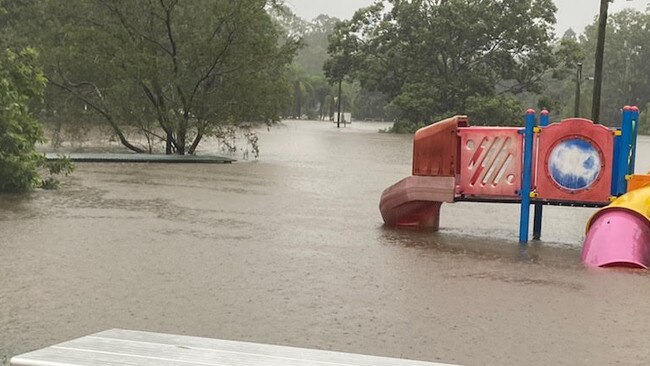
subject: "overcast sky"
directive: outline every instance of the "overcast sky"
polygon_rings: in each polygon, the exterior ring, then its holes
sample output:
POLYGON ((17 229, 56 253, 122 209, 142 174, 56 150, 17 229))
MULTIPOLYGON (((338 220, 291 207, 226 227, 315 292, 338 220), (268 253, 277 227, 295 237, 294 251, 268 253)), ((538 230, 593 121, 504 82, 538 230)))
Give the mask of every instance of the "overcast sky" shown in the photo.
MULTIPOLYGON (((374 0, 286 0, 287 3, 294 8, 295 12, 300 16, 307 19, 312 19, 320 14, 326 14, 344 19, 350 18, 356 9, 372 4, 374 0)), ((558 21, 557 32, 560 36, 569 27, 573 28, 576 32, 581 33, 585 26, 593 22, 594 18, 598 13, 600 0, 554 0, 558 8, 557 19, 558 21)), ((641 10, 645 9, 650 0, 615 0, 610 6, 610 13, 620 10, 627 7, 632 7, 641 10)))

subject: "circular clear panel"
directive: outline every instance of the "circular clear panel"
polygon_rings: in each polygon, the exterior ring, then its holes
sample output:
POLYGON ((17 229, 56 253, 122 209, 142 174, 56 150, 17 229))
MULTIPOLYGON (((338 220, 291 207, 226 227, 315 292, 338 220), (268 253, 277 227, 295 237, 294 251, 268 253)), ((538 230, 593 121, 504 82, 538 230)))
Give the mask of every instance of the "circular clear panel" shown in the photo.
POLYGON ((561 188, 571 191, 579 191, 589 188, 598 178, 601 172, 602 166, 601 155, 594 145, 588 141, 578 138, 574 138, 563 141, 555 146, 550 155, 548 162, 548 171, 554 182, 561 188))

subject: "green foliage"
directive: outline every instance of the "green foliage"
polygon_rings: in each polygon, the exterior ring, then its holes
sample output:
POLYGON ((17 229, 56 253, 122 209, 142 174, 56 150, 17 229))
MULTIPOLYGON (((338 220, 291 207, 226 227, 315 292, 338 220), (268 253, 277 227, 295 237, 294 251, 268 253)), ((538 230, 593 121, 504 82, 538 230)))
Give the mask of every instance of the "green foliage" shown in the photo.
POLYGON ((516 94, 526 91, 537 92, 541 90, 542 76, 555 62, 550 45, 556 7, 551 0, 481 0, 477 1, 461 0, 436 1, 414 0, 388 0, 375 2, 372 6, 358 10, 352 20, 339 24, 330 40, 330 58, 326 64, 326 74, 330 80, 349 78, 359 80, 363 89, 380 92, 390 101, 388 109, 396 114, 400 126, 416 126, 434 121, 441 116, 465 113, 472 97, 490 98, 497 94, 516 94))
POLYGON ((300 49, 295 60, 296 64, 308 73, 312 75, 322 75, 324 64, 327 59, 328 37, 333 31, 335 27, 340 21, 338 18, 330 17, 326 15, 320 15, 312 21, 307 23, 306 28, 302 35, 302 40, 304 47, 300 49))
MULTIPOLYGON (((524 121, 523 116, 524 107, 517 98, 500 96, 482 97, 469 97, 467 101, 466 114, 469 118, 472 125, 481 126, 522 126, 524 121)), ((399 133, 411 133, 427 125, 425 121, 413 122, 405 119, 396 122, 388 132, 399 133)), ((430 117, 434 121, 439 121, 455 115, 454 111, 430 117)))
POLYGON ((31 114, 28 107, 29 100, 41 97, 46 80, 39 68, 35 66, 36 52, 30 48, 19 53, 5 50, 0 53, 0 192, 23 192, 31 189, 38 185, 39 181, 38 167, 43 164, 43 156, 35 151, 35 145, 43 140, 43 133, 39 123, 31 114))
MULTIPOLYGON (((333 85, 321 74, 312 75, 307 73, 296 64, 291 66, 289 79, 293 85, 293 89, 291 95, 293 103, 289 108, 285 110, 283 116, 287 118, 299 119, 304 118, 315 120, 321 120, 332 119, 337 111, 338 105, 338 83, 333 85)), ((345 112, 353 111, 355 107, 355 102, 359 92, 357 85, 345 81, 342 86, 342 111, 345 112)))
POLYGON ((258 159, 260 154, 259 145, 259 138, 256 132, 249 128, 244 128, 243 131, 244 136, 250 147, 250 150, 248 149, 245 150, 244 159, 248 159, 250 153, 252 153, 254 158, 258 159))
MULTIPOLYGON (((326 15, 320 15, 310 22, 294 15, 288 7, 281 7, 272 13, 277 21, 285 31, 286 37, 297 36, 301 38, 301 47, 291 68, 289 78, 293 85, 292 91, 293 103, 282 115, 286 118, 302 118, 323 120, 328 119, 336 119, 335 115, 338 108, 338 78, 331 75, 332 60, 326 64, 329 40, 340 20, 326 15)), ((345 80, 342 86, 342 111, 351 112, 355 119, 384 119, 389 118, 385 110, 387 101, 382 93, 362 89, 358 83, 345 80)))
POLYGON ((45 167, 50 175, 62 175, 67 176, 73 172, 75 167, 74 166, 69 158, 63 155, 60 155, 57 160, 48 161, 45 165, 45 167))
MULTIPOLYGON (((545 109, 549 110, 553 119, 561 119, 574 116, 575 110, 575 96, 577 71, 579 63, 584 63, 587 57, 583 44, 577 41, 574 31, 568 30, 565 35, 558 43, 554 45, 552 55, 555 59, 554 66, 543 75, 541 80, 543 88, 539 93, 530 93, 517 96, 526 108, 536 107, 540 110, 545 109)), ((581 113, 584 117, 591 109, 587 93, 581 93, 581 113)), ((581 80, 582 88, 584 89, 585 80, 581 80)))
POLYGON ((46 94, 49 120, 72 119, 76 122, 92 120, 105 122, 115 137, 126 147, 137 152, 148 152, 159 142, 165 143, 167 153, 193 154, 204 137, 214 135, 220 126, 239 125, 245 122, 276 122, 289 101, 290 87, 287 78, 287 67, 295 54, 299 42, 290 37, 281 42, 281 31, 268 12, 269 7, 277 6, 275 1, 260 0, 132 1, 68 0, 64 1, 39 1, 28 7, 33 14, 28 25, 17 28, 42 50, 50 86, 46 94))
POLYGON ((393 116, 389 112, 390 109, 385 108, 388 103, 386 96, 380 92, 376 92, 361 89, 354 102, 354 117, 361 120, 378 120, 382 121, 387 120, 393 120, 393 116))
MULTIPOLYGON (((340 20, 326 15, 320 15, 310 22, 294 15, 288 7, 283 7, 272 13, 285 32, 285 37, 298 36, 301 40, 301 47, 290 69, 289 78, 292 85, 292 105, 284 111, 283 116, 289 118, 319 120, 334 119, 338 108, 338 80, 328 80, 324 75, 324 64, 327 57, 328 39, 340 20)), ((354 83, 344 82, 342 86, 342 112, 353 112, 356 116, 356 103, 359 93, 359 88, 354 83)))
POLYGON ((15 30, 31 15, 23 11, 25 6, 32 4, 34 0, 18 0, 12 1, 0 0, 0 192, 25 192, 37 187, 54 188, 59 185, 55 175, 72 173, 73 165, 67 159, 57 163, 46 162, 43 156, 36 151, 35 145, 44 141, 41 124, 32 115, 30 106, 41 106, 46 80, 41 68, 37 66, 38 56, 34 49, 25 48, 18 52, 10 50, 25 42, 15 30), (40 177, 43 170, 47 177, 40 177))
POLYGON ((537 106, 539 111, 546 110, 552 113, 559 113, 562 109, 563 105, 563 101, 557 98, 546 96, 540 96, 537 106))
POLYGON ((17 28, 23 28, 25 23, 27 23, 34 14, 27 10, 39 0, 0 0, 0 45, 2 49, 6 48, 15 49, 24 49, 28 44, 27 39, 24 35, 17 31, 17 28))
POLYGON ((387 129, 379 131, 385 133, 392 133, 403 134, 412 133, 416 131, 421 128, 426 126, 426 123, 422 122, 412 122, 404 120, 396 121, 393 126, 387 129))
POLYGON ((40 68, 36 66, 37 53, 32 49, 26 49, 18 53, 6 49, 0 55, 0 192, 26 192, 36 187, 53 188, 59 185, 55 176, 61 174, 67 175, 73 171, 73 165, 66 159, 56 162, 46 162, 42 154, 38 153, 35 148, 36 144, 43 142, 43 132, 40 124, 32 115, 28 106, 30 102, 38 101, 42 96, 46 81, 40 68), (43 181, 38 168, 44 168, 48 171, 48 175, 43 181))
POLYGON ((522 126, 524 121, 523 117, 524 113, 524 108, 520 102, 515 98, 503 96, 496 96, 494 97, 469 97, 467 103, 467 114, 471 121, 472 125, 495 126, 522 126))
MULTIPOLYGON (((650 10, 643 12, 626 10, 609 15, 605 51, 601 107, 602 123, 618 127, 620 123, 621 109, 624 105, 633 104, 643 107, 650 102, 650 65, 646 61, 650 56, 650 34, 647 30, 650 23, 650 10)), ((580 117, 591 118, 595 50, 597 37, 597 21, 588 26, 583 34, 578 37, 572 30, 567 31, 555 48, 556 67, 544 77, 545 88, 541 96, 536 96, 538 106, 549 108, 556 119, 575 116, 576 70, 579 63, 584 65, 581 82, 580 117)))
MULTIPOLYGON (((633 104, 642 107, 647 105, 650 101, 650 65, 647 61, 650 57, 650 33, 647 28, 650 23, 650 9, 643 12, 628 9, 611 15, 608 20, 607 36, 605 50, 601 112, 603 122, 612 125, 620 125, 620 109, 625 105, 633 104)), ((581 37, 581 43, 587 55, 595 54, 597 31, 597 24, 595 23, 586 28, 585 32, 581 37)), ((594 61, 592 56, 585 60, 585 75, 593 75, 594 69, 594 61)), ((590 86, 593 82, 586 83, 590 86)))

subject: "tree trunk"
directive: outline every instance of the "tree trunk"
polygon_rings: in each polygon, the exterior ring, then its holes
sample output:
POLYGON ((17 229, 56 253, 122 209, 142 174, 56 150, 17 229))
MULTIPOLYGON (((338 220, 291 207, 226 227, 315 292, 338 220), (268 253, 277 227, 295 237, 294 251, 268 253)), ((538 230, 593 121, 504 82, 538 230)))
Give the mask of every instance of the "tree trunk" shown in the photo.
POLYGON ((165 150, 167 155, 171 155, 173 153, 172 148, 172 135, 171 131, 167 131, 166 140, 166 150, 165 150))
MULTIPOLYGON (((49 83, 57 87, 70 93, 75 97, 103 116, 118 137, 122 145, 134 152, 142 154, 147 152, 145 149, 135 146, 128 141, 110 113, 88 99, 74 90, 73 91, 74 86, 66 84, 66 81, 59 83, 49 78, 49 83)), ((93 86, 98 96, 102 99, 102 96, 97 87, 90 83, 84 83, 84 85, 89 85, 93 86)))
POLYGON ((295 115, 294 119, 301 119, 302 111, 302 96, 301 85, 300 81, 296 81, 294 84, 295 102, 295 112, 294 110, 295 115))
POLYGON ((115 126, 113 126, 113 128, 123 146, 137 153, 142 154, 146 153, 146 150, 145 150, 130 143, 126 138, 120 129, 115 126))
POLYGON ((598 30, 598 35, 595 59, 595 68, 592 107, 592 120, 596 123, 600 123, 601 92, 602 88, 603 72, 604 53, 606 37, 606 33, 608 13, 609 0, 601 0, 598 30))
POLYGON ((179 155, 185 155, 186 151, 186 138, 185 131, 179 131, 178 136, 176 143, 176 154, 179 155))
POLYGON ((341 117, 341 113, 342 99, 341 101, 342 95, 342 80, 343 79, 339 80, 338 93, 338 101, 337 105, 338 111, 337 124, 337 128, 340 128, 341 117))
POLYGON ((201 141, 203 136, 203 132, 199 130, 197 135, 189 149, 188 152, 189 155, 194 155, 196 150, 196 149, 201 141))

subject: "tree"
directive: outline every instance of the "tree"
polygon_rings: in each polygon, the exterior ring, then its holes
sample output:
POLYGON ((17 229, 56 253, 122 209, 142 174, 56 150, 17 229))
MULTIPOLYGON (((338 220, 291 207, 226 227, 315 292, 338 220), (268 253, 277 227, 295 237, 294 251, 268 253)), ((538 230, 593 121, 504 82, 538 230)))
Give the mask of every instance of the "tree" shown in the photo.
POLYGON ((276 1, 258 0, 197 0, 193 1, 163 0, 156 1, 44 0, 34 6, 32 20, 45 27, 30 39, 42 48, 46 73, 51 86, 60 90, 47 95, 61 99, 61 90, 77 102, 51 103, 62 110, 65 106, 80 118, 98 118, 104 121, 124 146, 138 153, 151 151, 151 141, 165 142, 166 153, 193 154, 204 137, 218 135, 224 126, 238 125, 244 122, 274 122, 289 101, 290 89, 286 76, 287 67, 295 54, 298 42, 292 38, 280 42, 281 32, 267 11, 276 1), (139 143, 131 138, 132 133, 141 139, 139 143), (147 147, 141 141, 143 136, 149 143, 147 147), (85 108, 92 113, 83 115, 85 108))
POLYGON ((381 92, 389 99, 391 108, 398 112, 399 122, 427 123, 443 116, 466 112, 469 98, 516 94, 525 91, 539 91, 541 78, 554 61, 550 46, 556 8, 551 0, 388 0, 376 2, 369 7, 358 10, 352 19, 338 26, 330 43, 331 76, 340 77, 340 71, 359 81, 364 89, 381 92))
POLYGON ((492 97, 470 97, 467 101, 467 114, 474 125, 493 126, 505 125, 506 126, 522 126, 524 121, 523 117, 524 113, 524 108, 518 100, 511 97, 501 96, 496 96, 492 97))
MULTIPOLYGON (((324 65, 327 58, 330 37, 339 23, 339 19, 321 14, 311 21, 304 20, 296 15, 288 7, 282 6, 275 9, 272 13, 276 21, 285 31, 287 37, 299 37, 301 41, 301 47, 290 69, 290 79, 293 86, 293 104, 285 110, 284 117, 301 118, 305 116, 310 119, 331 119, 338 109, 339 104, 338 81, 331 78, 330 71, 330 65, 324 65)), ((366 103, 359 99, 360 91, 357 84, 343 80, 341 84, 341 104, 346 111, 350 111, 356 116, 359 112, 356 102, 366 103)))
POLYGON ((43 134, 40 124, 33 118, 27 106, 30 99, 41 97, 45 82, 45 78, 40 70, 34 66, 35 52, 31 50, 27 50, 19 54, 6 50, 0 54, 0 192, 19 192, 28 190, 36 186, 39 180, 38 168, 42 163, 42 156, 36 152, 35 145, 43 140, 43 134))
MULTIPOLYGON (((566 118, 575 116, 576 81, 580 83, 580 88, 583 89, 584 77, 577 81, 577 73, 579 65, 585 63, 586 57, 584 44, 576 40, 570 28, 557 44, 553 45, 553 56, 555 59, 554 66, 546 72, 542 80, 543 87, 541 93, 535 94, 531 97, 523 99, 528 106, 537 105, 539 109, 545 109, 549 110, 554 118, 566 118)), ((580 116, 584 117, 588 117, 591 109, 591 94, 580 92, 580 116)))
POLYGON ((562 40, 576 41, 578 40, 578 36, 576 32, 571 28, 568 28, 570 29, 566 30, 562 37, 562 40))
POLYGON ((355 108, 353 112, 355 118, 364 120, 368 119, 373 120, 391 120, 392 116, 386 111, 385 107, 388 103, 384 94, 376 91, 360 90, 353 104, 355 108))
MULTIPOLYGON (((601 109, 601 123, 617 126, 620 122, 620 111, 623 106, 633 104, 644 108, 650 101, 650 65, 647 61, 650 57, 650 11, 641 12, 628 9, 611 15, 608 20, 605 48, 601 109)), ((597 22, 586 28, 581 40, 588 55, 595 53, 597 34, 597 22)), ((591 75, 594 71, 594 61, 588 58, 585 62, 585 75, 591 75)))
POLYGON ((51 173, 68 173, 72 171, 72 166, 67 162, 50 164, 46 163, 43 156, 37 152, 35 148, 36 144, 43 141, 43 134, 41 125, 32 115, 28 106, 30 102, 41 98, 46 81, 42 72, 36 65, 36 52, 30 48, 17 53, 6 49, 0 52, 0 192, 22 192, 30 190, 40 185, 54 186, 56 182, 51 177, 42 182, 39 168, 48 168, 51 173))
POLYGON ((311 21, 305 20, 293 13, 289 7, 285 6, 280 6, 275 8, 271 13, 275 20, 284 31, 287 38, 295 37, 301 39, 301 46, 294 61, 295 65, 303 72, 309 75, 323 75, 323 68, 327 55, 329 43, 328 39, 340 21, 338 18, 322 14, 311 21))
POLYGON ((340 20, 334 17, 330 17, 326 15, 319 15, 309 24, 307 29, 302 36, 302 40, 305 46, 299 50, 295 62, 303 68, 308 73, 312 75, 321 75, 323 72, 323 67, 327 56, 328 44, 329 46, 328 38, 340 20))

